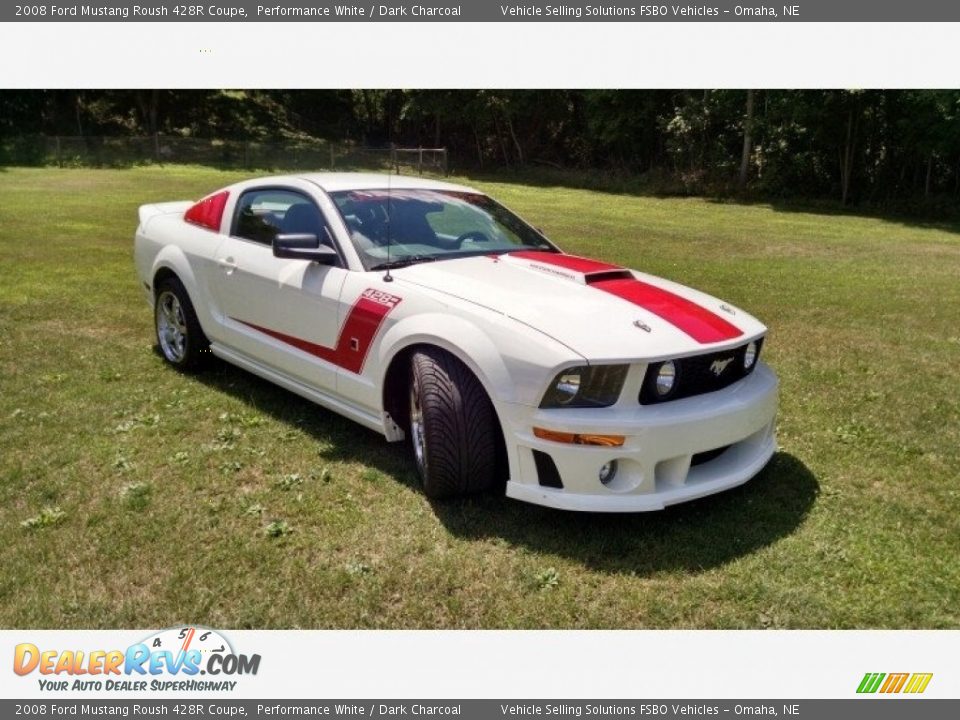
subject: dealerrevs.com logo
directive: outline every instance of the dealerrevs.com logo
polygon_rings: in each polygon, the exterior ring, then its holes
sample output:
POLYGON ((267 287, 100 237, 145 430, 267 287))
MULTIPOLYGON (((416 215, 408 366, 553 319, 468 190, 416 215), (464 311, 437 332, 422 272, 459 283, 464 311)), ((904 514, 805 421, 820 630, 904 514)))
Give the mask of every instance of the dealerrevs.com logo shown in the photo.
POLYGON ((90 650, 42 648, 28 641, 15 646, 13 670, 19 676, 37 675, 39 689, 46 691, 114 691, 123 692, 164 691, 233 691, 237 684, 236 676, 257 675, 261 659, 259 654, 246 655, 235 652, 230 642, 218 631, 200 627, 179 627, 158 632, 122 650, 90 650))

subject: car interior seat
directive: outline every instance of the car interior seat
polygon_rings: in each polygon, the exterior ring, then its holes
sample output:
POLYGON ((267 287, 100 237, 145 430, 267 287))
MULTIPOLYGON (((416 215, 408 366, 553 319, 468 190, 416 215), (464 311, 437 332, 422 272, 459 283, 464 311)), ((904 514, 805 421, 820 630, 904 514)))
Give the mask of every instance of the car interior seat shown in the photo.
POLYGON ((310 203, 297 203, 289 207, 284 216, 281 228, 283 234, 315 234, 323 244, 330 245, 330 238, 325 229, 325 223, 318 209, 310 203))

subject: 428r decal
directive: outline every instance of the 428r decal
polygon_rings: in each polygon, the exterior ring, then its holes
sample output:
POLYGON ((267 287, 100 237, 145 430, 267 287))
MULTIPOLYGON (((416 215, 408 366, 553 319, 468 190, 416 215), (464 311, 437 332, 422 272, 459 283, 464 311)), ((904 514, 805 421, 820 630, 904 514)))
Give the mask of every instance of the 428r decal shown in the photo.
POLYGON ((401 298, 373 288, 368 288, 361 293, 361 297, 366 298, 377 303, 389 306, 391 309, 401 302, 401 298))

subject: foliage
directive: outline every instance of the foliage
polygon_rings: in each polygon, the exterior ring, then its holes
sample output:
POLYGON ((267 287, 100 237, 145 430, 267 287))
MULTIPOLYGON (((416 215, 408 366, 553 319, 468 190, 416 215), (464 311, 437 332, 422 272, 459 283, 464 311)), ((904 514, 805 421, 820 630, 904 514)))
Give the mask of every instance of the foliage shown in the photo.
POLYGON ((293 531, 287 522, 282 520, 272 522, 264 528, 264 533, 271 538, 278 538, 287 535, 293 531))
POLYGON ((21 527, 31 530, 52 526, 61 523, 67 514, 58 507, 48 507, 41 508, 38 514, 25 520, 20 523, 21 527))
POLYGON ((62 136, 153 135, 259 142, 323 140, 383 147, 391 145, 448 147, 454 167, 482 169, 539 166, 600 169, 642 176, 655 191, 670 194, 732 194, 738 191, 765 198, 832 198, 844 204, 879 206, 901 212, 954 213, 960 204, 960 90, 756 90, 751 118, 752 143, 745 143, 747 90, 350 90, 11 90, 0 92, 0 164, 36 164, 44 159, 23 136, 33 133, 62 136), (742 155, 746 156, 745 175, 739 178, 742 155))

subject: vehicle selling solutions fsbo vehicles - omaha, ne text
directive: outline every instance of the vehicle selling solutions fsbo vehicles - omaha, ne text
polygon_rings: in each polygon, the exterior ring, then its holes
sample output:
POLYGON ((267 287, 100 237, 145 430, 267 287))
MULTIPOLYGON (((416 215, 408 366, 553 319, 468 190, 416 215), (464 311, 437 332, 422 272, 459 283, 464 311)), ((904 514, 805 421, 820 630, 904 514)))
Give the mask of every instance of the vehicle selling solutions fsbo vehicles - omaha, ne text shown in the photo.
POLYGON ((742 310, 682 285, 603 262, 562 253, 542 234, 486 195, 467 187, 424 179, 370 174, 320 173, 265 178, 236 183, 201 200, 142 205, 135 240, 135 265, 154 316, 159 348, 168 363, 183 369, 199 367, 209 352, 381 433, 390 441, 409 440, 426 495, 437 498, 499 488, 512 498, 563 509, 607 512, 653 510, 739 485, 758 473, 775 451, 776 377, 759 358, 767 328, 742 310))

